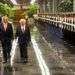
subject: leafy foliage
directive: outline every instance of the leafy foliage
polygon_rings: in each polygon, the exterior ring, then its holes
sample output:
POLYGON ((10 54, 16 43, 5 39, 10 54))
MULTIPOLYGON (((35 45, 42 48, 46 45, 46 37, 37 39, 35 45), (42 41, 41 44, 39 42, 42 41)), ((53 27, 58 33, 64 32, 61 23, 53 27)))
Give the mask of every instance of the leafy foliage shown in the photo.
POLYGON ((58 10, 62 12, 72 12, 73 10, 73 0, 63 0, 58 6, 58 10))
POLYGON ((39 9, 39 8, 38 4, 32 4, 28 6, 28 9, 27 14, 30 18, 31 16, 32 18, 33 14, 36 14, 38 9, 39 9))
POLYGON ((0 15, 4 16, 2 15, 8 15, 8 17, 11 17, 9 18, 13 17, 15 10, 16 9, 12 7, 7 4, 0 3, 0 15))

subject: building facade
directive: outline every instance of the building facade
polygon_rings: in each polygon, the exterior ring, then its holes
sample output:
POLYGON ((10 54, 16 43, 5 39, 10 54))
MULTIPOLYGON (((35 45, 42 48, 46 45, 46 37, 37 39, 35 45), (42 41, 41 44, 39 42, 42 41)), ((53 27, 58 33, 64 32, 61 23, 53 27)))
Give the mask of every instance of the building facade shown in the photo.
MULTIPOLYGON (((40 7, 39 12, 44 13, 52 13, 59 12, 59 8, 58 10, 59 5, 64 1, 62 0, 37 0, 40 7)), ((75 0, 73 0, 73 12, 75 12, 75 0)))
POLYGON ((38 0, 38 3, 40 7, 39 12, 44 12, 42 13, 47 12, 52 12, 53 13, 58 11, 58 7, 61 1, 62 0, 38 0))

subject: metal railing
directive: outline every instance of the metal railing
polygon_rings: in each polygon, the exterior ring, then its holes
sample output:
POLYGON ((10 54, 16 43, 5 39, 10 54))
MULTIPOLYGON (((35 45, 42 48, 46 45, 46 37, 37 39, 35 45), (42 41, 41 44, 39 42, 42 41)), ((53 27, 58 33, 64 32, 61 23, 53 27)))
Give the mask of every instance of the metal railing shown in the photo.
POLYGON ((71 12, 65 13, 60 12, 62 13, 39 13, 38 16, 38 20, 42 20, 40 21, 51 23, 49 24, 57 26, 63 29, 67 29, 67 30, 75 32, 75 13, 71 12))
POLYGON ((55 22, 63 22, 73 24, 75 24, 75 13, 71 12, 65 13, 60 12, 62 13, 40 13, 39 12, 38 17, 41 18, 54 21, 55 22))

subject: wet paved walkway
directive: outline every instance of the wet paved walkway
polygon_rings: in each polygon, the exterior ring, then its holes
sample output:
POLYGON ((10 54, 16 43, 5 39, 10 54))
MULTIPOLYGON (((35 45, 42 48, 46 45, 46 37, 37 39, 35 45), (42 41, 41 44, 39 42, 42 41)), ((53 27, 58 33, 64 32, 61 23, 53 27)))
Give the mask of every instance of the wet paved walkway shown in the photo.
MULTIPOLYGON (((70 50, 74 51, 73 50, 75 49, 74 46, 67 45, 67 43, 62 40, 59 40, 57 43, 57 39, 56 41, 52 36, 47 39, 51 39, 48 41, 45 40, 45 39, 40 33, 36 27, 35 28, 31 34, 32 34, 32 38, 34 37, 35 40, 37 44, 39 49, 41 50, 43 58, 44 58, 45 62, 49 69, 49 73, 52 75, 75 75, 75 54, 73 54, 70 50)), ((13 67, 11 67, 11 65, 9 63, 5 64, 3 64, 1 58, 2 60, 2 55, 0 58, 0 75, 43 75, 41 71, 42 71, 39 65, 39 63, 36 56, 33 45, 32 43, 31 46, 28 47, 28 52, 29 60, 27 61, 30 61, 26 64, 21 63, 20 61, 20 57, 19 48, 17 47, 15 55, 13 67)), ((46 75, 48 74, 43 74, 46 75)))
POLYGON ((36 34, 39 35, 39 40, 37 41, 39 45, 40 46, 44 57, 46 62, 47 62, 47 64, 52 74, 53 75, 75 75, 75 53, 74 49, 75 51, 75 46, 71 46, 73 45, 67 43, 67 42, 62 39, 57 38, 55 37, 51 34, 48 35, 47 31, 42 31, 38 30, 42 33, 41 34, 45 35, 43 36, 45 37, 41 36, 43 35, 36 34), (45 40, 46 37, 47 40, 45 40))
POLYGON ((19 49, 17 49, 14 61, 13 67, 11 67, 11 65, 9 63, 3 64, 1 61, 0 66, 0 75, 41 75, 40 68, 39 67, 36 59, 35 56, 33 49, 29 47, 28 49, 28 53, 29 57, 28 63, 25 64, 21 63, 20 58, 19 49))
MULTIPOLYGON (((28 50, 28 57, 29 55, 28 63, 24 64, 26 63, 21 63, 20 58, 20 54, 18 46, 17 46, 14 58, 14 61, 12 67, 11 64, 9 62, 5 64, 2 63, 2 54, 1 56, 0 60, 1 58, 0 65, 0 75, 41 75, 41 72, 39 67, 38 62, 36 58, 36 56, 34 52, 34 50, 31 45, 30 47, 29 45, 28 50)), ((1 47, 0 49, 2 49, 1 47)))

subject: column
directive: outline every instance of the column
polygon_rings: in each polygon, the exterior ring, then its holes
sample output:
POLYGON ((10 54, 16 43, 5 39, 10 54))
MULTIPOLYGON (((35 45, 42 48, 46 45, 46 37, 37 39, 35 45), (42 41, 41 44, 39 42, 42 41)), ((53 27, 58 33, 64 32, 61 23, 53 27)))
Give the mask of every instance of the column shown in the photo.
POLYGON ((46 0, 44 0, 43 3, 43 11, 45 14, 46 11, 46 7, 47 9, 46 4, 46 0))
POLYGON ((47 9, 48 13, 51 12, 51 4, 50 0, 47 0, 47 9))
POLYGON ((75 0, 73 0, 73 12, 75 12, 75 0))
POLYGON ((53 8, 53 14, 55 10, 55 1, 53 0, 53 6, 52 10, 53 8))

